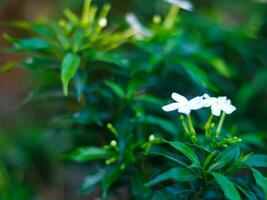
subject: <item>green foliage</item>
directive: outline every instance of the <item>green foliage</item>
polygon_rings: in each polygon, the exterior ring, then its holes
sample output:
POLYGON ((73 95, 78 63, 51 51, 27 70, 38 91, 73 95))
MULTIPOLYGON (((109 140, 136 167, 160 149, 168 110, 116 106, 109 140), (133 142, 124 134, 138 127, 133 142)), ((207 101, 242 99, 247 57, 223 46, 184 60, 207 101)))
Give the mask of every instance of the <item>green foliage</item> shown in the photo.
MULTIPOLYGON (((82 163, 91 172, 84 180, 80 190, 83 193, 95 192, 100 186, 103 197, 107 198, 125 188, 130 198, 141 199, 263 199, 266 192, 266 178, 253 167, 266 167, 266 156, 262 154, 243 153, 251 147, 245 143, 239 144, 242 140, 234 135, 244 132, 251 132, 245 136, 251 144, 263 149, 266 135, 254 137, 255 128, 264 123, 255 123, 245 117, 245 111, 251 110, 247 107, 264 89, 266 70, 256 71, 253 77, 242 76, 245 69, 241 68, 244 59, 248 72, 252 73, 250 64, 255 62, 266 65, 264 56, 254 57, 254 52, 244 45, 252 42, 245 33, 237 31, 230 32, 225 29, 221 29, 200 17, 200 13, 192 14, 185 13, 174 5, 169 5, 164 2, 131 1, 150 5, 146 12, 150 16, 155 15, 154 4, 167 9, 160 10, 158 20, 150 20, 143 26, 150 34, 141 33, 132 26, 125 30, 121 22, 113 24, 108 16, 111 7, 108 3, 100 9, 89 0, 85 0, 81 16, 68 9, 64 9, 64 18, 57 21, 51 20, 36 23, 18 22, 9 25, 30 31, 32 36, 28 38, 18 39, 4 34, 4 38, 12 44, 11 51, 27 55, 17 64, 30 70, 34 75, 41 71, 41 77, 34 77, 40 87, 32 91, 21 105, 27 105, 35 102, 39 105, 41 100, 59 102, 60 108, 45 108, 53 117, 52 129, 56 134, 59 129, 73 138, 62 157, 66 160, 82 163), (190 120, 182 119, 182 126, 169 119, 178 119, 177 114, 170 117, 161 112, 161 108, 166 102, 166 98, 172 91, 176 91, 198 95, 208 91, 217 94, 228 94, 241 105, 242 111, 237 116, 237 122, 234 126, 221 129, 216 120, 203 129, 200 128, 208 116, 204 113, 196 113, 195 128, 190 127, 190 120), (64 99, 59 85, 61 79, 64 96, 68 95, 68 99, 64 99), (44 80, 44 84, 39 84, 40 79, 44 80), (246 82, 253 79, 252 84, 246 82), (48 71, 51 76, 45 76, 48 71), (252 174, 246 172, 252 169, 252 174)), ((11 62, 0 68, 4 72, 13 69, 15 63, 11 62)))

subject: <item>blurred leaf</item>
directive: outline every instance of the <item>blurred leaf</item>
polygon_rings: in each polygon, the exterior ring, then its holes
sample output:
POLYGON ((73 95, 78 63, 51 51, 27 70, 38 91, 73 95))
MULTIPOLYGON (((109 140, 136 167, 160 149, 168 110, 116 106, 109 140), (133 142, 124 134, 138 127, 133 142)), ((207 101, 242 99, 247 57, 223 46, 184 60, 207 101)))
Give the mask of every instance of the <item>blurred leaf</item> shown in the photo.
POLYGON ((82 147, 77 149, 68 155, 64 156, 67 158, 78 162, 85 162, 95 160, 100 160, 109 158, 111 156, 111 152, 102 148, 94 147, 82 147))
POLYGON ((259 154, 255 154, 251 156, 244 162, 244 163, 251 167, 267 167, 267 155, 259 154))
POLYGON ((67 54, 66 54, 62 62, 61 78, 63 83, 63 85, 64 95, 67 96, 68 94, 68 86, 69 82, 74 76, 76 72, 79 67, 81 62, 81 58, 77 54, 69 53, 67 54))
POLYGON ((118 178, 121 174, 123 170, 122 171, 121 166, 112 166, 114 167, 110 167, 106 172, 104 177, 102 181, 103 189, 103 197, 105 198, 107 195, 107 193, 110 187, 118 178))
POLYGON ((242 186, 235 184, 235 185, 244 195, 248 200, 258 200, 255 194, 247 187, 242 186))
POLYGON ((185 168, 180 168, 176 167, 166 171, 157 176, 153 179, 144 185, 147 186, 152 186, 161 182, 169 180, 174 180, 180 182, 189 182, 193 181, 197 179, 197 176, 187 169, 185 168))
POLYGON ((226 177, 221 174, 213 172, 214 173, 211 173, 214 177, 216 181, 219 185, 223 191, 226 198, 230 200, 241 200, 239 192, 236 189, 233 183, 226 177))
POLYGON ((265 194, 265 198, 267 199, 267 178, 262 175, 262 173, 257 170, 253 168, 250 169, 252 170, 256 183, 261 187, 265 194))
POLYGON ((87 193, 91 191, 96 185, 97 184, 102 180, 105 174, 105 171, 103 170, 99 170, 95 173, 85 177, 84 181, 80 189, 81 193, 87 193))
POLYGON ((0 72, 8 72, 15 68, 17 63, 13 62, 8 62, 10 63, 7 63, 0 67, 0 72))
POLYGON ((216 71, 225 77, 230 78, 231 76, 231 72, 226 65, 223 60, 216 58, 214 58, 210 60, 211 65, 215 68, 216 71))
POLYGON ((33 38, 29 39, 23 39, 16 42, 15 45, 16 50, 31 51, 36 51, 45 50, 53 48, 53 47, 50 43, 45 40, 44 40, 37 38, 33 38))
POLYGON ((266 84, 265 84, 267 80, 267 71, 264 69, 262 69, 257 71, 253 79, 254 80, 249 81, 249 83, 243 85, 240 89, 237 95, 237 102, 239 102, 239 105, 240 109, 244 109, 245 107, 252 99, 254 97, 262 91, 266 89, 266 84))
POLYGON ((120 98, 123 99, 125 97, 125 93, 122 87, 121 86, 121 85, 108 81, 105 82, 105 83, 114 93, 115 94, 120 98))
POLYGON ((172 124, 174 123, 169 122, 169 121, 162 118, 157 117, 153 116, 149 116, 145 115, 140 117, 140 121, 143 122, 155 125, 160 127, 167 132, 173 134, 171 135, 176 135, 177 132, 177 128, 172 124))
POLYGON ((129 66, 129 62, 126 58, 122 57, 117 53, 107 52, 102 52, 98 51, 93 54, 93 60, 99 61, 107 63, 116 65, 120 67, 128 68, 129 66))

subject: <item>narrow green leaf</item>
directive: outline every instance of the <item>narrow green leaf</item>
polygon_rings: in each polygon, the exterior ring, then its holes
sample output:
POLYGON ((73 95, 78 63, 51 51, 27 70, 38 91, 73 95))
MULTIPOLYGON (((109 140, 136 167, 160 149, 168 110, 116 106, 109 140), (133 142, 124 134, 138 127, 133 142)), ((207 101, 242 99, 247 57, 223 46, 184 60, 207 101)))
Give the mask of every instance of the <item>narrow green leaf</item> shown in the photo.
POLYGON ((120 98, 124 98, 125 96, 125 94, 123 88, 122 89, 121 85, 108 81, 105 82, 105 83, 114 93, 115 94, 120 98))
POLYGON ((223 191, 226 198, 230 200, 241 200, 240 194, 239 193, 232 182, 226 177, 221 174, 217 173, 211 173, 214 177, 216 181, 223 191))
POLYGON ((103 170, 98 170, 98 171, 85 177, 84 181, 80 189, 80 192, 83 193, 87 193, 91 191, 103 178, 105 174, 105 171, 103 170))
POLYGON ((0 67, 0 72, 8 72, 12 70, 14 67, 15 69, 16 63, 14 62, 11 62, 7 63, 0 67))
POLYGON ((257 198, 255 194, 247 187, 242 185, 242 186, 235 184, 235 188, 236 186, 244 195, 247 199, 248 200, 257 200, 257 198))
POLYGON ((152 186, 161 182, 169 180, 174 180, 180 182, 188 182, 193 181, 197 179, 197 176, 194 174, 189 170, 185 168, 180 168, 176 167, 166 171, 157 176, 153 179, 144 185, 147 186, 152 186))
POLYGON ((255 179, 256 183, 261 187, 265 194, 265 199, 267 199, 267 178, 263 176, 261 172, 253 168, 251 168, 253 174, 255 179))
POLYGON ((90 13, 90 7, 92 0, 85 0, 83 10, 81 21, 83 25, 87 25, 89 23, 90 13))
POLYGON ((184 155, 188 158, 198 167, 200 167, 200 162, 197 156, 191 147, 183 143, 179 142, 168 142, 169 144, 177 150, 184 154, 184 155))
POLYGON ((83 162, 95 160, 99 160, 109 158, 110 154, 111 155, 110 151, 106 150, 102 148, 94 147, 82 147, 75 150, 75 151, 66 156, 66 158, 79 162, 83 162))
POLYGON ((77 55, 72 53, 68 53, 64 58, 62 64, 61 77, 63 85, 64 95, 67 96, 68 94, 68 86, 69 82, 74 76, 76 72, 79 67, 81 62, 81 58, 77 55))
POLYGON ((267 156, 262 154, 255 154, 251 156, 244 162, 244 163, 251 167, 267 167, 267 156))

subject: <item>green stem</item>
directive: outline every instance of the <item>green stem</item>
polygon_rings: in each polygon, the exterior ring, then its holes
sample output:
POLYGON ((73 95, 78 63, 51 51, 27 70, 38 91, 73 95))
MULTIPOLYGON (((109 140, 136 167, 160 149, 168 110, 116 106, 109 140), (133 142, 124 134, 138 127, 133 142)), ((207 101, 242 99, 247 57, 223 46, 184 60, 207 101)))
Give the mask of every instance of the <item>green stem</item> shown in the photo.
POLYGON ((212 113, 209 118, 204 127, 205 130, 208 130, 210 127, 212 121, 214 117, 214 116, 212 113))
POLYGON ((180 119, 181 123, 184 130, 187 136, 188 135, 190 134, 190 133, 188 128, 184 120, 184 116, 182 115, 181 114, 180 119))
POLYGON ((222 127, 225 117, 226 113, 224 112, 223 112, 220 118, 220 119, 216 132, 216 137, 220 137, 219 136, 221 132, 222 127))
POLYGON ((176 18, 177 15, 179 11, 179 7, 173 4, 170 9, 167 16, 166 17, 164 23, 164 27, 166 28, 170 28, 174 25, 176 18))
POLYGON ((215 115, 211 114, 208 120, 204 126, 205 133, 207 138, 209 139, 210 137, 210 130, 212 121, 214 117, 214 116, 215 115))
POLYGON ((193 136, 196 136, 196 132, 193 126, 193 125, 190 115, 187 115, 188 124, 189 124, 190 131, 193 136))

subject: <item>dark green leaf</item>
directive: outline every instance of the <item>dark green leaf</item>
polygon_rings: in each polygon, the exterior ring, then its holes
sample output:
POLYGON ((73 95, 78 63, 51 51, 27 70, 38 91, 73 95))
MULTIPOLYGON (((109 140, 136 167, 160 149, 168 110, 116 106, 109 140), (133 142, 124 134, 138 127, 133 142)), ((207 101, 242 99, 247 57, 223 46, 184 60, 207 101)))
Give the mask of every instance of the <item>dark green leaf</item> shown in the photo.
POLYGON ((265 155, 259 154, 255 154, 251 156, 244 162, 244 163, 251 167, 267 167, 267 156, 265 155))
POLYGON ((81 193, 86 193, 91 191, 103 178, 105 174, 105 171, 104 170, 100 170, 95 173, 85 177, 85 178, 80 190, 81 193))
POLYGON ((256 183, 261 187, 265 194, 265 199, 267 199, 267 178, 262 175, 262 173, 257 170, 253 168, 251 168, 253 174, 255 179, 256 183))
POLYGON ((200 162, 197 156, 191 147, 183 143, 179 142, 168 142, 169 144, 177 150, 184 154, 184 155, 192 161, 195 166, 200 167, 200 162))
POLYGON ((216 181, 221 188, 224 193, 225 197, 230 200, 241 200, 239 192, 237 190, 232 182, 226 177, 221 174, 217 173, 211 173, 214 177, 216 181))
POLYGON ((175 167, 177 168, 173 168, 165 172, 164 172, 157 176, 153 179, 147 183, 146 182, 146 186, 152 186, 161 182, 169 180, 174 180, 180 182, 189 182, 193 181, 197 179, 197 176, 194 174, 189 170, 185 168, 181 168, 175 167))
POLYGON ((81 62, 81 58, 77 54, 69 53, 67 54, 66 54, 62 62, 61 78, 62 80, 63 85, 64 95, 68 95, 68 86, 69 82, 74 76, 76 72, 79 67, 81 62))

